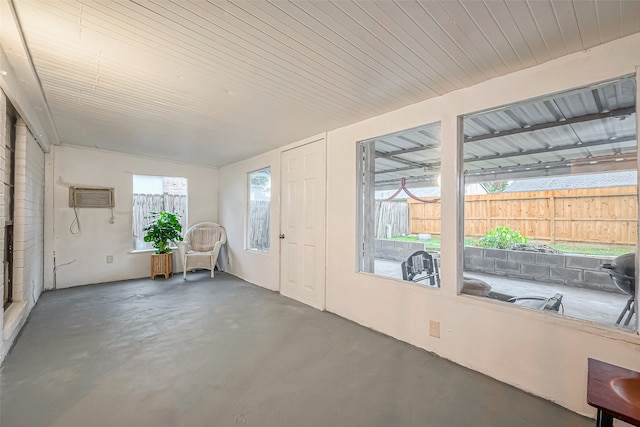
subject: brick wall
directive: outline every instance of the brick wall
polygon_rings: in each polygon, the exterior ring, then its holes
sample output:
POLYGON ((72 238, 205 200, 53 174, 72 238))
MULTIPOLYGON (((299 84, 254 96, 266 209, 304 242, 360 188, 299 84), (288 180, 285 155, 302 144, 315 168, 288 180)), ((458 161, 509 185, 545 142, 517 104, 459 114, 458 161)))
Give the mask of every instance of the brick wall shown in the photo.
POLYGON ((43 289, 43 250, 44 198, 44 154, 40 147, 21 121, 19 120, 16 143, 15 195, 14 230, 14 296, 17 301, 26 301, 30 308, 34 305, 43 289))
MULTIPOLYGON (((44 154, 22 120, 18 118, 15 135, 15 185, 14 189, 13 290, 12 302, 0 317, 2 332, 0 343, 0 362, 3 360, 25 322, 31 309, 35 304, 43 289, 44 213, 44 154)), ((0 186, 0 225, 0 261, 4 261, 5 234, 4 228, 7 205, 4 199, 5 189, 5 141, 6 99, 3 94, 0 98, 0 126, 0 175, 4 183, 0 186)), ((4 283, 4 268, 0 268, 0 288, 4 283)))
POLYGON ((601 264, 611 262, 611 259, 587 257, 581 256, 534 253, 508 250, 476 248, 467 246, 464 250, 464 271, 478 272, 541 282, 565 285, 617 293, 623 293, 613 283, 607 271, 601 268, 601 264))
MULTIPOLYGON (((5 209, 4 195, 5 191, 5 187, 4 183, 5 177, 5 168, 6 120, 6 106, 7 100, 6 96, 2 90, 0 90, 0 180, 2 184, 0 184, 0 263, 2 263, 4 259, 4 253, 5 241, 4 237, 5 209)), ((4 268, 0 268, 0 291, 4 292, 4 268)), ((4 355, 7 350, 4 349, 2 336, 0 336, 0 361, 3 359, 4 355)), ((3 322, 4 316, 0 316, 0 331, 4 331, 4 326, 3 322)))

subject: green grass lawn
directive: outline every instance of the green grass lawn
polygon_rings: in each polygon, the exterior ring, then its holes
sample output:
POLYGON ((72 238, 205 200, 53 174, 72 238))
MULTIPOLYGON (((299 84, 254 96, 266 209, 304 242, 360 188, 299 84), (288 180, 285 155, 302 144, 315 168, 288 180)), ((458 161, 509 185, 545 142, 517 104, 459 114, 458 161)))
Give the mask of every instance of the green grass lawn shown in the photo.
POLYGON ((441 241, 439 237, 433 237, 429 240, 425 241, 420 241, 417 235, 410 235, 406 236, 403 236, 390 239, 384 239, 387 240, 401 241, 410 242, 419 242, 424 243, 426 248, 431 249, 436 249, 440 248, 441 241))
MULTIPOLYGON (((634 246, 608 245, 601 245, 578 243, 562 243, 560 244, 548 244, 547 246, 557 249, 566 254, 576 254, 581 255, 614 257, 635 251, 634 246)), ((427 249, 436 249, 440 248, 441 239, 434 236, 429 240, 424 242, 427 249)), ((388 239, 389 240, 412 242, 421 242, 416 235, 409 235, 388 239)), ((465 245, 472 245, 476 239, 465 239, 465 245)), ((533 242, 529 241, 533 245, 544 243, 533 242)))
POLYGON ((566 254, 576 254, 596 256, 609 256, 616 257, 631 252, 635 252, 635 248, 631 246, 623 246, 613 245, 609 246, 603 245, 592 245, 581 243, 564 243, 562 244, 550 244, 549 246, 559 250, 566 254))

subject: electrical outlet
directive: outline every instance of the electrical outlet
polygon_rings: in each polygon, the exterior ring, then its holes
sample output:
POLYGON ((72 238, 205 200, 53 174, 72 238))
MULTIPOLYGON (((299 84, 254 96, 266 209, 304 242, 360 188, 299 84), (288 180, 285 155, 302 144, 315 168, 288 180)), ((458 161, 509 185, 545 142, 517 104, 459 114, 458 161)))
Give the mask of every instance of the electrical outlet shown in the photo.
POLYGON ((106 257, 106 261, 108 264, 113 263, 113 257, 114 256, 110 255, 106 257))
POLYGON ((431 337, 440 338, 440 322, 432 320, 430 320, 429 323, 429 334, 431 337))

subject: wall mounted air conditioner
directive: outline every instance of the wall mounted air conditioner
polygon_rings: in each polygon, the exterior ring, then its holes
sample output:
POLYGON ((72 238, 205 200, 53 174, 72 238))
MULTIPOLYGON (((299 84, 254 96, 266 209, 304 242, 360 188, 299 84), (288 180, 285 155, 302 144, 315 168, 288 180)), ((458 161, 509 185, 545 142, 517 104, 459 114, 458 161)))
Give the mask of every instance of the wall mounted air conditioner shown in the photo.
POLYGON ((69 207, 82 208, 112 208, 115 206, 114 193, 114 188, 92 188, 70 187, 69 190, 69 207))

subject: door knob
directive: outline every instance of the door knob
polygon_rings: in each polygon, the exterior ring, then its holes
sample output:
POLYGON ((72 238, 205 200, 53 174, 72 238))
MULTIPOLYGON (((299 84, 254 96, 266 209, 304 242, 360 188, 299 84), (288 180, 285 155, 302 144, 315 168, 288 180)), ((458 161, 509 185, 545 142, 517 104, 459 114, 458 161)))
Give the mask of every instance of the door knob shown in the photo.
POLYGON ((279 237, 280 239, 284 239, 285 237, 285 235, 284 234, 280 234, 279 237))

